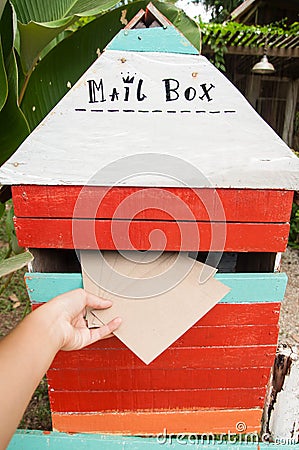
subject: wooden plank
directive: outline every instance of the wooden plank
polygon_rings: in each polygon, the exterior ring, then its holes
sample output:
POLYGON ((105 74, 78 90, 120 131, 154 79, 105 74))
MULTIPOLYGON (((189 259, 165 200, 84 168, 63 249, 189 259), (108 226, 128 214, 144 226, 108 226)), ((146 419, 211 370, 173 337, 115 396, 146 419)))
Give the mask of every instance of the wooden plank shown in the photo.
POLYGON ((245 423, 247 432, 259 432, 262 411, 259 407, 255 409, 213 410, 205 410, 146 412, 126 412, 94 414, 72 414, 52 413, 53 429, 70 432, 77 430, 81 432, 93 432, 122 433, 128 435, 154 435, 162 434, 165 429, 168 434, 191 433, 199 434, 204 433, 228 433, 228 429, 236 431, 236 424, 240 422, 245 423))
MULTIPOLYGON (((283 300, 287 282, 287 277, 285 273, 224 273, 220 274, 216 274, 216 278, 231 288, 231 291, 219 303, 259 303, 270 302, 273 306, 275 310, 273 323, 276 323, 278 315, 276 303, 283 300)), ((82 288, 83 286, 81 273, 26 273, 25 279, 29 296, 32 303, 43 303, 58 295, 78 288, 82 288)), ((258 309, 253 309, 253 314, 256 314, 256 319, 248 324, 269 324, 270 317, 272 317, 272 307, 270 306, 263 318, 258 312, 258 309), (260 316, 263 321, 258 321, 260 316)), ((227 314, 225 308, 222 312, 225 318, 225 322, 233 316, 234 324, 239 323, 240 318, 239 315, 243 314, 244 308, 238 309, 238 316, 231 315, 236 310, 229 310, 227 314)), ((212 313, 208 312, 207 317, 212 313)), ((220 325, 223 324, 216 322, 220 325)))
MULTIPOLYGON (((253 433, 258 432, 262 409, 240 409, 238 410, 207 410, 176 412, 142 412, 136 413, 132 412, 113 414, 115 413, 93 414, 69 414, 53 413, 53 423, 55 429, 63 429, 70 434, 59 432, 47 432, 31 430, 17 430, 8 448, 10 450, 28 449, 33 450, 54 449, 61 448, 65 450, 86 449, 84 450, 99 448, 103 450, 124 449, 131 450, 156 448, 162 444, 164 448, 180 449, 182 444, 191 445, 193 449, 195 444, 194 438, 187 443, 187 434, 219 433, 238 432, 235 425, 241 422, 246 424, 246 433, 253 433), (148 438, 144 437, 91 434, 89 433, 97 431, 104 427, 104 431, 114 433, 119 432, 120 428, 124 429, 126 434, 149 435, 159 435, 159 440, 155 437, 148 438), (74 429, 79 429, 87 434, 74 433, 74 429), (178 441, 175 436, 180 433, 185 433, 178 441), (168 439, 164 441, 164 431, 168 432, 168 439), (186 438, 186 442, 181 441, 186 438)), ((236 448, 236 441, 231 445, 225 440, 219 442, 217 446, 217 435, 214 441, 210 441, 216 450, 223 448, 231 449, 236 448)), ((256 450, 256 441, 248 439, 247 446, 256 450)), ((260 450, 269 449, 272 445, 260 443, 260 450)))
MULTIPOLYGON (((282 137, 284 141, 291 147, 294 133, 294 120, 296 112, 296 106, 298 95, 299 84, 299 80, 298 79, 294 80, 290 80, 288 84, 288 89, 286 98, 285 111, 285 115, 284 120, 282 137)), ((299 54, 299 48, 298 51, 299 54)))
MULTIPOLYGON (((225 449, 226 450, 234 450, 238 444, 244 443, 249 450, 257 450, 257 436, 252 435, 251 440, 248 437, 248 443, 241 435, 232 437, 231 443, 218 436, 198 436, 194 435, 189 437, 187 434, 176 436, 174 435, 166 438, 161 434, 158 439, 154 438, 114 436, 94 434, 88 434, 52 432, 47 432, 31 430, 17 430, 7 450, 55 450, 59 449, 68 450, 93 450, 97 449, 106 450, 152 450, 160 448, 162 444, 164 449, 180 449, 183 444, 185 448, 193 448, 200 445, 212 445, 215 450, 225 449)), ((271 444, 259 443, 259 450, 270 450, 275 449, 275 444, 271 444)), ((293 449, 297 450, 299 446, 295 444, 285 444, 284 449, 289 450, 293 449)))
POLYGON ((271 388, 271 397, 268 397, 266 406, 269 413, 263 425, 264 430, 269 430, 271 438, 275 441, 290 442, 299 443, 298 427, 293 428, 297 421, 299 406, 299 387, 298 383, 299 377, 299 362, 297 358, 298 350, 293 347, 284 348, 280 347, 275 362, 273 380, 271 388))
POLYGON ((22 185, 12 187, 14 209, 16 217, 57 218, 72 218, 78 197, 81 202, 77 204, 75 216, 79 218, 112 218, 131 219, 133 210, 135 218, 157 220, 190 220, 190 215, 194 216, 194 220, 201 221, 212 221, 223 220, 223 214, 228 222, 271 222, 280 223, 289 221, 293 196, 293 191, 273 190, 231 189, 201 189, 179 188, 162 188, 158 189, 130 187, 108 187, 76 186, 48 186, 22 185), (117 207, 126 201, 121 209, 117 207), (153 208, 153 198, 157 209, 153 208), (138 200, 138 207, 136 212, 136 200, 138 200))
POLYGON ((213 223, 212 228, 209 222, 184 222, 142 221, 138 220, 129 222, 121 220, 91 220, 53 219, 15 218, 15 226, 19 244, 25 247, 52 248, 68 248, 113 250, 117 249, 126 250, 136 249, 141 250, 192 251, 252 251, 283 252, 287 246, 289 230, 289 224, 233 223, 213 223), (213 232, 214 242, 211 238, 213 232), (151 234, 151 242, 148 240, 151 234))
MULTIPOLYGON (((218 346, 225 347, 236 346, 240 347, 248 345, 276 345, 278 334, 278 325, 269 325, 268 323, 263 325, 247 325, 249 326, 240 325, 206 326, 201 326, 199 320, 198 325, 192 327, 171 345, 171 348, 207 347, 213 347, 218 346)), ((117 337, 110 338, 112 339, 99 341, 92 347, 95 349, 107 349, 127 348, 117 337)))
POLYGON ((27 288, 28 293, 31 303, 36 304, 44 303, 59 295, 72 290, 80 288, 83 288, 82 273, 25 273, 25 280, 27 288))
MULTIPOLYGON (((278 323, 280 307, 280 303, 262 303, 260 304, 218 304, 205 315, 197 324, 214 326, 226 324, 228 325, 237 323, 240 325, 266 324, 267 320, 267 325, 276 324, 278 323)), ((32 305, 33 309, 34 309, 42 305, 36 303, 32 305)))
POLYGON ((276 345, 278 334, 278 326, 275 325, 271 327, 269 324, 260 326, 255 325, 249 326, 230 326, 226 325, 222 326, 199 327, 193 327, 186 332, 181 338, 174 342, 173 348, 202 347, 230 346, 263 345, 276 345))
POLYGON ((140 9, 138 13, 129 21, 125 27, 125 29, 130 29, 135 28, 136 25, 141 19, 145 14, 145 11, 142 9, 140 9))
MULTIPOLYGON (((276 345, 278 334, 278 325, 238 325, 208 326, 200 326, 200 320, 197 326, 193 326, 171 345, 171 348, 187 348, 210 347, 231 347, 235 346, 240 347, 244 346, 265 345, 276 345)), ((124 349, 127 347, 116 337, 99 341, 93 345, 93 349, 108 350, 124 349)))
POLYGON ((241 326, 238 325, 232 326, 225 325, 223 326, 198 327, 194 327, 189 330, 173 344, 173 348, 204 346, 230 346, 263 345, 271 345, 277 343, 278 333, 279 329, 277 325, 271 326, 267 324, 263 325, 241 326))
POLYGON ((211 326, 236 324, 243 325, 265 324, 269 325, 278 323, 280 308, 280 303, 270 303, 238 304, 223 304, 219 303, 206 314, 197 324, 204 325, 213 325, 211 326))
MULTIPOLYGON (((148 21, 151 19, 155 19, 155 21, 159 23, 161 26, 166 27, 173 26, 172 22, 167 18, 154 6, 152 2, 151 2, 147 5, 146 10, 146 22, 150 28, 151 26, 148 21)), ((182 34, 178 29, 176 30, 181 34, 182 34)))
POLYGON ((191 369, 187 368, 169 369, 153 369, 149 368, 137 369, 120 369, 95 367, 93 368, 86 368, 78 367, 74 369, 65 368, 61 369, 50 369, 47 373, 47 377, 50 391, 54 390, 63 391, 86 391, 117 390, 128 391, 178 389, 206 389, 229 388, 264 388, 267 384, 270 373, 270 367, 237 368, 217 369, 212 370, 208 369, 191 369))
MULTIPOLYGON (((271 345, 267 346, 220 347, 178 348, 169 347, 147 367, 165 369, 189 367, 190 368, 207 368, 211 369, 222 368, 271 367, 273 363, 276 350, 276 345, 271 345)), ((97 349, 93 350, 93 346, 89 346, 88 348, 81 350, 69 352, 58 352, 53 362, 51 367, 59 369, 66 368, 91 368, 96 367, 109 368, 113 367, 121 369, 124 368, 145 368, 144 364, 137 356, 127 349, 117 349, 109 351, 97 349)))
POLYGON ((131 29, 121 30, 107 46, 106 50, 117 50, 139 52, 149 52, 172 53, 195 55, 199 54, 198 50, 173 26, 169 26, 167 27, 161 27, 137 29, 131 29))
POLYGON ((240 273, 223 273, 221 274, 216 274, 215 278, 232 288, 231 291, 220 301, 224 303, 242 303, 275 302, 282 301, 284 296, 287 283, 287 276, 283 273, 250 273, 246 274, 240 273))
MULTIPOLYGON (((293 48, 277 47, 268 47, 267 52, 267 57, 291 58, 299 58, 299 51, 298 47, 293 48)), ((263 56, 263 47, 257 48, 258 47, 238 46, 228 46, 227 51, 228 55, 240 55, 263 56)), ((210 54, 214 52, 210 46, 205 46, 204 51, 205 55, 210 54)))
POLYGON ((215 409, 222 408, 232 409, 235 408, 263 408, 266 387, 263 388, 224 389, 186 390, 124 391, 50 391, 49 395, 51 411, 56 412, 89 412, 137 410, 182 409, 205 408, 215 409))

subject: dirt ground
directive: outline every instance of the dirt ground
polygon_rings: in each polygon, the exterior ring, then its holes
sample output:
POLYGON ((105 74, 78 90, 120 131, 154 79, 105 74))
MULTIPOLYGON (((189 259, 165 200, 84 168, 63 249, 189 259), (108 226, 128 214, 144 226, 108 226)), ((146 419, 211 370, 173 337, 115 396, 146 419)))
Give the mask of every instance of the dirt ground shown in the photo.
MULTIPOLYGON (((30 309, 30 305, 26 290, 23 276, 25 271, 26 270, 21 270, 14 274, 9 285, 0 296, 0 339, 3 337, 21 321, 24 316, 30 309)), ((51 421, 50 408, 49 404, 46 379, 44 378, 36 390, 19 426, 19 428, 28 429, 51 430, 52 426, 51 421)))
POLYGON ((299 346, 299 250, 287 248, 287 251, 282 255, 281 271, 286 273, 288 276, 288 283, 284 300, 282 304, 280 319, 280 328, 279 341, 286 344, 299 346))

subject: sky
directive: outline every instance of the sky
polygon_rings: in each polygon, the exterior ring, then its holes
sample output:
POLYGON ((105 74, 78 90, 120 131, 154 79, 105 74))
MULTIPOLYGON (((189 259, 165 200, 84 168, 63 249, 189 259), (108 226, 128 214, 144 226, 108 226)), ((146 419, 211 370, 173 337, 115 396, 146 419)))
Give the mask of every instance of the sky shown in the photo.
POLYGON ((192 18, 198 17, 200 15, 202 19, 203 22, 208 22, 210 18, 211 14, 206 12, 205 8, 204 7, 201 3, 195 4, 190 1, 186 0, 179 0, 176 2, 176 6, 182 9, 192 18))

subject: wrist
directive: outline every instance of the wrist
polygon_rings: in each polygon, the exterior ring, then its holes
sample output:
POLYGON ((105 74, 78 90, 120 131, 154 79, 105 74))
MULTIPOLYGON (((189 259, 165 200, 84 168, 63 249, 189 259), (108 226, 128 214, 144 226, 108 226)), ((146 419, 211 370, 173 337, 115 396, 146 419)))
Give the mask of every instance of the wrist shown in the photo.
POLYGON ((53 353, 57 353, 63 345, 64 339, 64 334, 61 326, 60 325, 60 315, 58 310, 50 302, 46 303, 38 308, 28 316, 27 315, 28 319, 34 322, 31 326, 34 326, 39 333, 39 337, 44 338, 53 351, 53 353))

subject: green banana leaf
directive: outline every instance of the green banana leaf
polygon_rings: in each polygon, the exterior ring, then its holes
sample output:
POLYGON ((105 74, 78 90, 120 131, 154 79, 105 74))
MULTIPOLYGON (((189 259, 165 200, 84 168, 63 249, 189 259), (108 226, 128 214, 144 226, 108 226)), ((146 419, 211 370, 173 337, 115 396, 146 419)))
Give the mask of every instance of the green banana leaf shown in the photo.
MULTIPOLYGON (((8 84, 6 72, 2 47, 2 42, 1 31, 0 34, 0 88, 0 112, 6 101, 8 93, 8 84)), ((6 3, 6 0, 0 0, 0 20, 6 3)))
POLYGON ((192 44, 200 53, 201 51, 201 34, 200 29, 198 24, 193 20, 182 10, 178 8, 172 3, 160 2, 153 2, 162 14, 167 17, 169 21, 173 23, 173 24, 192 44))
POLYGON ((28 251, 22 253, 12 257, 5 259, 0 262, 0 277, 2 277, 9 274, 14 272, 24 267, 30 262, 33 260, 33 255, 28 251))
POLYGON ((1 85, 0 92, 0 112, 3 107, 6 101, 8 94, 8 82, 6 73, 4 60, 2 46, 1 37, 0 40, 0 87, 1 85))
POLYGON ((27 122, 23 113, 18 106, 18 73, 15 55, 13 45, 14 40, 13 17, 13 9, 8 1, 4 8, 0 23, 3 62, 7 79, 7 93, 4 105, 0 112, 0 164, 2 164, 15 150, 29 133, 29 128, 27 122))
POLYGON ((57 21, 67 17, 71 17, 75 15, 80 16, 86 16, 95 15, 109 9, 116 3, 112 0, 47 0, 49 1, 41 0, 11 0, 12 3, 16 12, 17 17, 19 21, 25 24, 32 21, 37 22, 46 22, 57 21))
POLYGON ((48 44, 65 29, 73 23, 80 16, 94 15, 101 14, 117 4, 119 0, 51 0, 47 1, 43 0, 11 0, 15 9, 18 20, 18 27, 20 35, 20 56, 23 70, 25 74, 30 73, 33 69, 43 48, 48 44))
POLYGON ((95 60, 98 56, 98 48, 101 52, 115 35, 123 26, 120 20, 123 9, 127 10, 126 17, 128 22, 147 2, 141 1, 132 3, 104 14, 90 23, 79 29, 61 42, 53 49, 41 60, 32 74, 28 83, 26 91, 22 101, 21 107, 26 116, 31 130, 35 128, 37 125, 66 93, 95 60))
POLYGON ((73 22, 73 18, 68 18, 59 21, 55 21, 47 23, 43 23, 31 22, 27 24, 18 23, 18 27, 20 39, 20 52, 22 67, 25 74, 29 73, 35 65, 43 48, 49 43, 67 27, 73 22))
POLYGON ((7 0, 0 0, 0 18, 1 18, 5 5, 7 0))
MULTIPOLYGON (((98 55, 98 50, 102 51, 115 35, 123 26, 120 20, 122 16, 122 11, 126 10, 126 17, 128 21, 141 9, 146 7, 148 1, 140 1, 131 3, 104 14, 75 32, 61 42, 40 61, 30 78, 21 106, 26 116, 31 130, 35 128, 38 124, 66 93, 96 59, 98 55)), ((180 31, 198 48, 200 44, 199 31, 197 24, 172 4, 154 1, 155 5, 169 20, 173 21, 180 31)))

